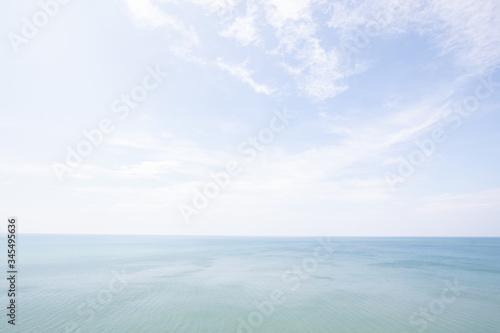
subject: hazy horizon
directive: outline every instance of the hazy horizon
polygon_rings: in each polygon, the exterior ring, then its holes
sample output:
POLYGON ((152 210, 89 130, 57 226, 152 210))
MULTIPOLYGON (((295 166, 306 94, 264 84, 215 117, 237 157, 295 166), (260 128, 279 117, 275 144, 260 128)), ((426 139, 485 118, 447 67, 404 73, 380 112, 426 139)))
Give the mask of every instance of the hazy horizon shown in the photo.
POLYGON ((445 236, 447 235, 439 236, 424 236, 414 235, 410 236, 400 235, 393 235, 389 236, 385 235, 335 235, 331 234, 301 235, 266 235, 220 234, 143 234, 133 233, 127 234, 123 233, 107 234, 94 234, 88 233, 86 234, 78 233, 28 233, 19 232, 18 234, 25 235, 47 235, 62 236, 66 235, 71 236, 137 236, 180 237, 233 237, 276 238, 313 238, 330 237, 334 239, 337 238, 444 238, 442 239, 451 238, 491 238, 495 239, 500 237, 496 236, 445 236))

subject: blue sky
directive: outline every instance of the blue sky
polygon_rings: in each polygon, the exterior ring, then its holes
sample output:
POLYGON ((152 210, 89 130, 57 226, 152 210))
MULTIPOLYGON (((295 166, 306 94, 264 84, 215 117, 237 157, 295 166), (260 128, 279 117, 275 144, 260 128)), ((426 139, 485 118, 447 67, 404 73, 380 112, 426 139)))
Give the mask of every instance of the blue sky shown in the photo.
POLYGON ((1 13, 1 119, 0 210, 3 216, 17 215, 21 232, 232 235, 473 236, 500 236, 500 140, 498 111, 500 104, 500 2, 495 0, 381 1, 264 0, 260 1, 216 0, 121 0, 93 2, 42 0, 4 3, 1 13), (84 131, 95 133, 103 120, 110 129, 89 146, 84 131), (78 147, 91 147, 76 165, 67 163, 68 149, 78 152, 78 147), (218 186, 210 175, 227 174, 230 180, 218 186), (228 162, 238 166, 238 174, 226 173, 228 162))

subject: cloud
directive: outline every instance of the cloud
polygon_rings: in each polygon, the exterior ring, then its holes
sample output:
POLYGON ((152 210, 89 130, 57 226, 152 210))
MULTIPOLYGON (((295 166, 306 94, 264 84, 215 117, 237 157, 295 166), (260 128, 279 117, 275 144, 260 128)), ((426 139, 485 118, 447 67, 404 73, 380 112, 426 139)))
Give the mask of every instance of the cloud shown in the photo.
POLYGON ((166 25, 175 25, 175 20, 168 16, 156 5, 150 0, 123 0, 127 6, 135 22, 139 25, 145 27, 157 28, 166 25))
POLYGON ((164 161, 146 161, 131 165, 121 166, 118 172, 118 174, 124 175, 125 177, 136 178, 148 178, 169 175, 173 170, 178 170, 181 165, 180 161, 172 160, 168 160, 164 161))
POLYGON ((491 209, 498 210, 498 204, 500 201, 500 188, 494 188, 486 190, 469 193, 447 193, 426 197, 420 200, 423 205, 421 210, 426 212, 441 211, 457 211, 470 210, 474 211, 478 210, 483 211, 487 209, 491 209))
POLYGON ((153 178, 171 182, 202 180, 207 177, 209 171, 225 167, 224 163, 233 158, 232 154, 222 151, 216 151, 199 147, 195 142, 175 139, 175 137, 159 135, 155 137, 147 131, 131 131, 121 130, 108 139, 105 144, 109 154, 113 154, 118 163, 109 166, 98 159, 93 163, 83 163, 68 177, 98 180, 104 178, 119 180, 125 180, 133 178, 141 178, 145 180, 153 178))
POLYGON ((236 39, 239 43, 245 46, 252 44, 256 44, 260 41, 257 33, 257 29, 256 22, 258 7, 254 4, 250 2, 247 6, 247 12, 245 16, 238 17, 234 19, 233 23, 226 28, 220 32, 220 35, 227 38, 232 38, 236 39))
POLYGON ((355 36, 353 33, 358 32, 364 28, 372 28, 375 36, 381 36, 406 32, 412 20, 421 15, 421 9, 423 2, 419 0, 384 0, 362 1, 355 2, 353 1, 344 0, 332 3, 328 10, 330 18, 327 22, 328 26, 338 31, 342 38, 351 38, 355 36))
POLYGON ((209 12, 214 13, 224 13, 231 10, 236 6, 237 0, 180 0, 182 1, 186 1, 203 6, 209 10, 209 12))
MULTIPOLYGON (((344 79, 351 75, 361 71, 359 66, 355 70, 343 68, 341 61, 335 47, 325 48, 317 34, 318 24, 312 13, 314 5, 322 3, 321 1, 300 0, 291 2, 278 0, 269 0, 261 2, 247 2, 245 15, 233 17, 232 10, 235 4, 231 1, 212 2, 197 0, 192 0, 193 3, 209 8, 211 12, 216 12, 227 21, 231 22, 218 33, 222 36, 234 40, 243 46, 254 45, 262 46, 263 42, 258 33, 259 27, 257 20, 259 16, 266 20, 259 20, 259 24, 267 24, 273 28, 278 39, 278 46, 274 50, 264 49, 265 53, 270 61, 269 55, 278 56, 283 69, 294 78, 297 88, 312 100, 319 101, 332 97, 347 89, 344 79), (289 56, 293 57, 293 61, 288 60, 289 56)), ((187 37, 186 45, 175 45, 170 48, 178 55, 185 58, 190 55, 190 46, 199 44, 199 38, 194 29, 169 16, 150 0, 124 0, 133 14, 134 19, 138 22, 156 28, 163 26, 167 26, 187 37)), ((255 92, 270 95, 274 90, 267 86, 256 82, 252 77, 252 71, 246 64, 240 65, 230 64, 217 60, 218 67, 248 84, 255 92)), ((209 62, 198 61, 199 64, 206 64, 209 62)))
MULTIPOLYGON (((452 57, 457 67, 465 71, 464 78, 483 74, 499 62, 500 46, 500 35, 496 32, 500 22, 500 9, 494 0, 486 0, 480 3, 473 0, 465 0, 458 3, 452 0, 425 1, 421 0, 326 1, 318 0, 267 0, 238 3, 234 0, 189 0, 189 3, 204 7, 214 17, 219 35, 236 42, 235 46, 256 47, 262 56, 266 57, 267 66, 279 67, 292 77, 298 91, 314 102, 320 102, 338 95, 348 89, 347 79, 368 70, 369 60, 362 49, 355 55, 347 54, 344 46, 356 44, 362 32, 368 47, 377 39, 415 33, 431 41, 439 55, 452 57), (237 4, 242 4, 243 14, 237 4)), ((124 0, 136 22, 140 25, 153 28, 168 27, 180 36, 170 47, 175 55, 202 65, 210 65, 214 60, 204 60, 193 56, 192 51, 195 46, 202 46, 195 28, 171 16, 160 8, 159 4, 166 2, 182 7, 186 2, 174 0, 124 0)), ((269 95, 273 90, 263 84, 256 83, 251 75, 253 71, 247 64, 234 65, 215 60, 219 67, 251 86, 255 92, 269 95)))
POLYGON ((22 176, 53 176, 53 172, 50 167, 45 164, 25 163, 8 163, 10 164, 0 165, 0 175, 5 175, 6 178, 13 175, 22 176))
POLYGON ((284 0, 267 0, 263 2, 265 7, 266 5, 268 19, 269 23, 278 29, 283 27, 287 24, 303 20, 308 21, 312 21, 312 5, 319 1, 311 0, 296 0, 292 1, 284 0))
POLYGON ((173 53, 179 56, 188 56, 194 47, 200 44, 199 38, 193 26, 184 24, 181 20, 178 19, 166 14, 158 5, 154 4, 152 0, 122 0, 125 2, 134 22, 139 26, 145 28, 150 28, 155 29, 164 27, 168 28, 167 33, 176 37, 176 42, 169 47, 173 52, 173 53))
POLYGON ((109 137, 106 141, 106 145, 109 145, 111 147, 118 147, 135 148, 149 150, 155 150, 162 149, 164 143, 160 140, 154 137, 152 133, 148 131, 142 130, 130 130, 120 129, 113 135, 109 137))
POLYGON ((490 0, 479 2, 472 0, 457 1, 451 0, 426 1, 420 0, 375 0, 362 2, 340 1, 332 4, 329 11, 331 16, 327 24, 338 32, 342 39, 354 43, 354 39, 359 38, 359 33, 372 31, 373 36, 367 36, 369 40, 395 35, 415 32, 432 41, 442 55, 450 55, 455 61, 456 66, 468 71, 469 75, 482 75, 500 61, 500 36, 497 31, 500 24, 500 7, 496 1, 490 0))
POLYGON ((434 38, 442 53, 445 54, 451 54, 455 59, 457 65, 468 70, 471 75, 478 76, 483 74, 500 62, 500 35, 497 30, 500 25, 500 6, 498 1, 490 0, 481 1, 467 0, 462 1, 441 0, 437 1, 433 1, 426 12, 429 13, 429 17, 435 17, 436 21, 431 26, 439 32, 434 34, 434 38))
POLYGON ((347 118, 322 116, 323 121, 327 122, 327 130, 336 125, 342 133, 342 137, 336 144, 314 146, 294 153, 287 153, 278 146, 268 147, 252 164, 245 167, 245 172, 235 180, 231 187, 235 192, 250 197, 259 197, 266 192, 266 200, 271 200, 276 203, 304 203, 313 200, 320 202, 330 201, 367 202, 375 202, 394 199, 393 195, 383 177, 383 164, 390 159, 396 159, 402 148, 414 145, 414 140, 425 135, 440 122, 441 106, 444 102, 434 96, 414 105, 409 105, 394 112, 361 121, 347 118), (349 126, 355 122, 357 126, 349 126))
POLYGON ((321 101, 333 97, 347 89, 345 79, 356 72, 362 71, 361 67, 356 67, 356 70, 347 68, 335 47, 325 47, 319 35, 318 30, 321 22, 312 15, 313 7, 317 4, 323 4, 319 1, 303 0, 293 2, 278 0, 269 0, 265 3, 267 21, 274 29, 279 42, 273 53, 282 57, 281 63, 288 74, 292 75, 298 89, 313 101, 321 101))
POLYGON ((230 64, 223 61, 224 60, 218 59, 216 64, 219 68, 227 72, 231 75, 237 78, 243 82, 247 84, 257 93, 267 95, 271 95, 275 90, 264 84, 260 84, 256 82, 252 77, 253 72, 248 68, 245 61, 239 65, 230 64))
POLYGON ((284 65, 288 72, 294 76, 298 87, 301 90, 310 98, 315 101, 321 101, 334 96, 348 89, 348 87, 343 81, 351 74, 342 70, 341 60, 336 50, 331 50, 327 51, 320 46, 318 39, 311 38, 307 43, 309 44, 300 51, 296 53, 296 58, 302 60, 301 65, 294 67, 284 65))

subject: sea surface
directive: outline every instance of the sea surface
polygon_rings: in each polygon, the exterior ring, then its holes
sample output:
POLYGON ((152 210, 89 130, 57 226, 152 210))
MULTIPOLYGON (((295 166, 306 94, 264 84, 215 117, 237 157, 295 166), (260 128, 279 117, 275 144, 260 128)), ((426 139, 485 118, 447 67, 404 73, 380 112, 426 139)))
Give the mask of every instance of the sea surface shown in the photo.
MULTIPOLYGON (((327 238, 214 237, 152 236, 36 235, 21 234, 18 238, 18 262, 16 326, 7 325, 7 283, 1 283, 0 300, 2 310, 0 332, 56 333, 61 332, 118 332, 239 333, 259 332, 266 333, 355 333, 409 333, 413 332, 444 333, 500 333, 500 238, 327 238)), ((0 269, 5 272, 7 266, 2 262, 0 269)), ((5 254, 5 241, 0 252, 5 254)))

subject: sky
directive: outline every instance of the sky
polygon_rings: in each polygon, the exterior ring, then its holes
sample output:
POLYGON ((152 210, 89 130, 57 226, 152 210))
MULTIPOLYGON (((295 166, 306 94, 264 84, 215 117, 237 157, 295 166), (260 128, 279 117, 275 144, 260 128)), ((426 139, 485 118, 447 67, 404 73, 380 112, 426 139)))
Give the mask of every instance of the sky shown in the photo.
POLYGON ((2 107, 0 111, 0 217, 18 216, 20 233, 308 236, 319 235, 356 236, 500 236, 500 114, 500 0, 382 0, 360 1, 294 0, 109 0, 99 1, 27 0, 3 2, 0 14, 0 90, 2 107))

